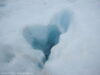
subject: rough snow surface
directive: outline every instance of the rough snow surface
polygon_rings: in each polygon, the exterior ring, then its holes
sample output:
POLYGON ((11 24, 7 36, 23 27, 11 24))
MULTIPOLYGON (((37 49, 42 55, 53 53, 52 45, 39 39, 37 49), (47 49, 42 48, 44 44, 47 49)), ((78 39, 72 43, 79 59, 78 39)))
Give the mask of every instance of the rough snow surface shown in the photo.
MULTIPOLYGON (((23 75, 27 74, 28 75, 100 75, 100 59, 99 61, 100 53, 100 5, 100 1, 98 0, 41 0, 0 0, 0 75, 12 75, 16 74, 23 75), (40 25, 40 29, 41 31, 41 27, 48 27, 49 25, 50 24, 57 24, 59 28, 59 30, 63 33, 59 38, 59 43, 52 48, 50 56, 48 60, 45 64, 43 64, 43 60, 45 56, 43 52, 32 47, 23 35, 23 30, 27 27, 33 27, 39 25, 40 25), (61 13, 58 13, 64 10, 68 10, 70 12, 66 12, 70 15, 58 15, 61 13)), ((42 36, 41 39, 44 39, 44 43, 46 41, 45 38, 47 38, 42 36)), ((32 38, 28 40, 31 42, 32 38)), ((47 34, 40 34, 43 35, 49 35, 47 34)), ((62 13, 65 14, 67 13, 62 13)), ((27 37, 30 38, 32 37, 27 37)))

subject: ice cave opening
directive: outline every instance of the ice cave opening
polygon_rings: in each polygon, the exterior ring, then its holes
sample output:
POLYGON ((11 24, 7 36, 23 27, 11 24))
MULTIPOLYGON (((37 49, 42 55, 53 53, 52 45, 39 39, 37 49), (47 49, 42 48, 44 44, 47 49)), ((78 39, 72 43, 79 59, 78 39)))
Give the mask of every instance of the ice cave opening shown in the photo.
POLYGON ((29 27, 25 27, 23 31, 23 34, 26 40, 29 42, 33 49, 41 50, 44 54, 45 56, 45 61, 47 61, 49 56, 51 52, 52 47, 54 47, 59 41, 60 35, 65 32, 66 32, 66 29, 67 31, 70 23, 70 15, 69 11, 64 11, 66 10, 59 12, 61 13, 56 14, 54 18, 51 20, 50 24, 46 25, 48 26, 40 25, 34 25, 29 27))

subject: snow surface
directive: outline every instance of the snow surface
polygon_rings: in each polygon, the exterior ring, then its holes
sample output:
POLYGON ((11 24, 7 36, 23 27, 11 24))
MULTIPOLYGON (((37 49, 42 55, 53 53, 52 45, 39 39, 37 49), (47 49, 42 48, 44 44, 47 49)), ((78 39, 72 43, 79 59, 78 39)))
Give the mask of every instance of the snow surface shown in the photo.
POLYGON ((98 0, 0 0, 0 75, 26 75, 76 75, 100 75, 100 59, 99 61, 100 53, 100 1, 98 0), (23 29, 26 27, 34 26, 35 25, 47 26, 50 24, 57 24, 61 31, 61 32, 65 32, 65 33, 60 36, 60 39, 58 44, 52 48, 49 60, 44 64, 43 63, 44 55, 42 51, 32 48, 30 44, 28 43, 23 35, 23 29), (64 10, 68 10, 70 14, 69 13, 69 18, 67 19, 67 23, 62 19, 60 20, 63 20, 61 24, 60 23, 59 19, 55 15, 64 10), (67 26, 66 28, 65 24, 70 24, 66 32, 66 30, 67 26), (62 29, 62 27, 65 28, 65 30, 62 29), (62 26, 59 25, 63 24, 62 25, 62 26))

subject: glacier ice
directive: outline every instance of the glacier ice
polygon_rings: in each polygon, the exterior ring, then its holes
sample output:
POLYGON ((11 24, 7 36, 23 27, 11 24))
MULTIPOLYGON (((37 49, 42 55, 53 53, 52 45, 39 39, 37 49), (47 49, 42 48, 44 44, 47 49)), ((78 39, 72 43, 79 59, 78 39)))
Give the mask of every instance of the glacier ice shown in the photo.
POLYGON ((41 26, 38 25, 34 26, 28 27, 24 29, 23 34, 27 41, 31 44, 34 49, 37 49, 42 50, 46 57, 47 60, 50 53, 51 48, 56 44, 58 43, 60 34, 61 34, 57 27, 55 25, 43 26, 39 25, 41 26))
POLYGON ((67 32, 68 29, 72 19, 73 14, 74 13, 70 10, 62 9, 64 10, 60 10, 60 12, 56 13, 52 19, 51 18, 50 25, 56 25, 59 29, 61 33, 63 33, 67 32))
POLYGON ((69 11, 65 10, 61 11, 58 15, 57 13, 53 18, 53 19, 50 23, 50 24, 46 26, 40 25, 34 25, 30 27, 26 27, 23 31, 23 34, 27 41, 31 44, 34 49, 37 49, 42 50, 46 57, 46 61, 47 60, 50 54, 50 52, 53 46, 54 46, 59 42, 59 38, 61 34, 62 33, 66 32, 68 28, 70 23, 71 13, 69 11))

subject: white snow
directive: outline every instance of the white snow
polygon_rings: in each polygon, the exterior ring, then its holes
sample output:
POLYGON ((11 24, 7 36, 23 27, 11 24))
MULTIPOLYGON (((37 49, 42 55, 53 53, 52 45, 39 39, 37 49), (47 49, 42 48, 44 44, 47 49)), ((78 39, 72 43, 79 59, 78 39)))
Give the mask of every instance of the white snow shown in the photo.
POLYGON ((24 73, 28 75, 78 75, 100 75, 100 59, 99 61, 100 53, 100 45, 99 47, 100 41, 100 1, 98 0, 4 0, 0 0, 0 75, 13 75, 15 74, 24 75, 24 73), (60 36, 60 40, 58 44, 52 48, 50 57, 48 61, 43 65, 43 62, 44 54, 40 51, 33 49, 30 45, 25 39, 23 35, 23 29, 28 26, 37 25, 41 25, 45 26, 49 24, 49 23, 54 24, 60 23, 59 22, 53 20, 54 16, 56 19, 55 15, 62 11, 65 10, 71 11, 71 21, 68 29, 65 33, 60 36))

